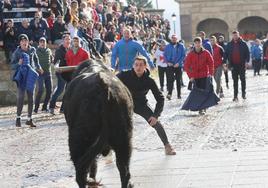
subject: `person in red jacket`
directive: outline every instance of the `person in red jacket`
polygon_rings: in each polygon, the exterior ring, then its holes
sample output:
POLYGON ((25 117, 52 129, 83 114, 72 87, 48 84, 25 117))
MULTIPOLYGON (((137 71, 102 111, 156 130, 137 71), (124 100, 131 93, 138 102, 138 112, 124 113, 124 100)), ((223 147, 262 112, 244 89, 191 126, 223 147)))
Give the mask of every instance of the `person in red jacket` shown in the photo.
POLYGON ((225 69, 227 68, 226 65, 223 60, 224 60, 224 49, 217 43, 217 39, 215 36, 211 36, 210 39, 211 45, 212 43, 213 52, 214 68, 215 72, 214 73, 214 77, 216 84, 216 90, 217 96, 218 94, 220 98, 224 97, 223 93, 223 89, 221 83, 221 79, 223 71, 223 67, 225 69))
MULTIPOLYGON (((205 49, 202 45, 202 40, 199 36, 194 39, 194 46, 192 50, 187 55, 185 60, 184 69, 186 72, 190 80, 190 82, 194 82, 196 87, 202 89, 206 89, 207 79, 209 77, 213 75, 214 73, 214 63, 213 58, 209 51, 205 49)), ((202 109, 198 112, 201 114, 205 114, 205 109, 202 109)))
POLYGON ((72 41, 73 45, 72 46, 67 52, 65 56, 66 62, 68 66, 76 66, 80 64, 82 62, 89 59, 89 55, 88 52, 81 47, 80 46, 80 41, 79 37, 74 36, 72 41))

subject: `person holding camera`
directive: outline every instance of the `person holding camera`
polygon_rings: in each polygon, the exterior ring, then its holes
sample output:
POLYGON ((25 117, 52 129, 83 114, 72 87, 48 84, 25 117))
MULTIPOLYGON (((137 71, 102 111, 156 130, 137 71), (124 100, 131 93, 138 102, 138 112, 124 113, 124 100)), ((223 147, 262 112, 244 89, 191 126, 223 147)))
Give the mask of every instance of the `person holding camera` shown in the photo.
POLYGON ((50 45, 51 43, 51 37, 50 32, 47 21, 43 18, 42 17, 42 13, 41 11, 37 11, 35 14, 35 15, 34 19, 30 21, 30 28, 31 28, 34 35, 33 34, 33 39, 36 46, 37 46, 38 43, 40 38, 43 37, 47 40, 50 45))

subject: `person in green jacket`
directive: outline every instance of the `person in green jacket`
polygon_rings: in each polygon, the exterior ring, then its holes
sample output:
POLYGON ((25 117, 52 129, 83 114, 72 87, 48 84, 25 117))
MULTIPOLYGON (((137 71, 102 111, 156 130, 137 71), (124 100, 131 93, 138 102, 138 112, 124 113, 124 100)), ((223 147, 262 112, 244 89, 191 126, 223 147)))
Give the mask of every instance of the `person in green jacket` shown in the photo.
POLYGON ((53 56, 51 50, 48 48, 47 47, 46 39, 43 37, 42 36, 39 40, 39 45, 36 51, 37 55, 39 59, 39 63, 42 68, 44 72, 42 75, 39 75, 38 80, 38 89, 35 101, 35 105, 34 112, 37 113, 40 105, 41 98, 43 93, 44 87, 45 85, 46 93, 46 94, 42 108, 42 111, 47 112, 48 112, 48 110, 47 106, 49 101, 51 97, 52 89, 52 82, 51 65, 53 58, 53 56))

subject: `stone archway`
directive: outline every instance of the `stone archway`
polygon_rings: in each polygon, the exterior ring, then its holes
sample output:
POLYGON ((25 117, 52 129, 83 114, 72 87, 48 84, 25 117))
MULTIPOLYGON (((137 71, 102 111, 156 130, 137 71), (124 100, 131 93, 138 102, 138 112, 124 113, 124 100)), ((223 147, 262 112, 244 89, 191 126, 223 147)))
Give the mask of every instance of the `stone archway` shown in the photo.
POLYGON ((266 34, 268 31, 268 24, 267 20, 261 17, 257 16, 250 16, 252 17, 247 17, 243 19, 239 22, 237 27, 243 39, 248 40, 253 40, 257 38, 263 38, 266 34))
POLYGON ((206 32, 207 36, 215 35, 217 38, 219 35, 223 35, 228 41, 229 36, 228 33, 228 24, 224 21, 220 19, 214 18, 209 18, 199 22, 199 24, 197 26, 197 33, 198 31, 202 31, 206 32))

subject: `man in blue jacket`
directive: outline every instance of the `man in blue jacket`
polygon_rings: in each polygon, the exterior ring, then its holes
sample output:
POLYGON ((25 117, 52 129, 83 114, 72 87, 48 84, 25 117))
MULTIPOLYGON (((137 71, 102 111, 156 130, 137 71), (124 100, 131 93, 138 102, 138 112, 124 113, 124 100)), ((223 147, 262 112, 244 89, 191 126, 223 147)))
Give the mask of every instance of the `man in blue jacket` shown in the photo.
POLYGON ((262 61, 262 57, 263 49, 261 45, 261 41, 258 39, 256 39, 255 43, 252 45, 251 50, 252 62, 254 70, 254 76, 256 76, 257 72, 259 76, 260 74, 261 65, 262 61))
POLYGON ((164 59, 167 64, 167 87, 168 91, 167 98, 169 100, 171 100, 172 92, 173 90, 174 80, 176 80, 177 90, 177 98, 180 99, 181 99, 181 83, 182 73, 183 63, 185 56, 185 49, 183 44, 178 42, 177 36, 176 35, 172 35, 171 39, 171 43, 166 46, 164 53, 164 59))
MULTIPOLYGON (((16 71, 23 62, 22 61, 22 54, 26 52, 29 56, 30 61, 29 65, 34 69, 35 69, 40 73, 38 74, 43 74, 43 71, 39 63, 39 61, 38 57, 36 53, 36 49, 34 47, 30 46, 29 45, 29 40, 26 34, 21 34, 19 37, 20 46, 15 50, 12 56, 12 58, 11 65, 13 70, 16 71)), ((19 88, 18 86, 17 95, 17 112, 16 127, 21 127, 21 115, 23 107, 23 103, 24 99, 25 89, 19 88)), ((25 125, 29 125, 31 127, 36 127, 32 120, 33 102, 33 95, 34 91, 31 91, 27 90, 28 104, 28 118, 25 125)))
POLYGON ((153 63, 150 59, 148 52, 146 51, 144 47, 137 42, 131 39, 131 32, 129 29, 125 29, 123 35, 123 39, 117 42, 112 51, 111 63, 111 67, 116 70, 120 71, 127 71, 132 69, 135 57, 139 54, 137 53, 139 53, 145 57, 146 57, 147 61, 148 61, 151 68, 155 68, 153 63), (118 61, 117 63, 117 59, 118 57, 118 61))
POLYGON ((200 31, 198 34, 199 38, 200 36, 202 40, 202 46, 211 53, 212 56, 213 54, 213 49, 209 39, 207 38, 206 37, 206 33, 204 31, 200 31))

